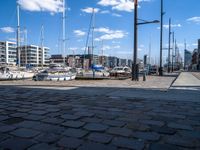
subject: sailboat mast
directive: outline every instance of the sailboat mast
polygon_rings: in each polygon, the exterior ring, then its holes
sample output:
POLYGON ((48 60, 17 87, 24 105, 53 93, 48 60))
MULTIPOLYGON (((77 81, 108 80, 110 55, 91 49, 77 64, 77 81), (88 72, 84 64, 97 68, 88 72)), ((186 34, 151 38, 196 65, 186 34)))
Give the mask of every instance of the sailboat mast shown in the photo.
POLYGON ((65 30, 65 21, 66 17, 65 10, 65 0, 63 0, 63 8, 62 21, 62 25, 63 31, 62 29, 63 33, 62 34, 63 38, 62 36, 63 39, 62 40, 63 54, 63 62, 65 66, 65 50, 66 44, 65 43, 66 39, 65 30))
POLYGON ((24 32, 24 37, 25 51, 25 65, 27 65, 27 29, 25 27, 24 32))
POLYGON ((95 21, 95 12, 93 7, 93 11, 92 24, 92 64, 94 65, 95 64, 94 61, 94 35, 95 21))
POLYGON ((150 65, 151 63, 151 34, 150 36, 149 49, 149 60, 148 61, 150 65))
POLYGON ((42 59, 41 63, 43 64, 41 64, 43 68, 44 62, 44 26, 42 24, 41 31, 41 47, 42 59))
POLYGON ((16 62, 18 67, 20 67, 20 21, 19 8, 19 4, 17 4, 17 58, 16 62))

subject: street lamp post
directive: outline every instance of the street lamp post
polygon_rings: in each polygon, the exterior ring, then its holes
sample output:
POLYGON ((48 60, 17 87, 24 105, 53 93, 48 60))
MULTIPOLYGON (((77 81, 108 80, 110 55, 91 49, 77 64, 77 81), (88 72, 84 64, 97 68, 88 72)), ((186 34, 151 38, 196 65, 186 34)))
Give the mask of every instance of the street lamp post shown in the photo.
POLYGON ((138 22, 137 15, 138 10, 137 12, 138 2, 138 0, 134 0, 134 50, 133 57, 132 72, 132 80, 138 81, 139 80, 138 75, 138 70, 139 68, 138 69, 137 58, 137 20, 138 22))
POLYGON ((168 73, 170 73, 171 69, 170 70, 171 60, 170 52, 171 50, 171 17, 169 20, 169 37, 168 50, 168 73))
POLYGON ((161 5, 160 9, 161 7, 160 15, 161 13, 160 17, 161 15, 160 24, 160 59, 159 74, 161 76, 163 76, 163 72, 162 61, 162 52, 163 48, 162 44, 163 38, 163 14, 164 16, 163 8, 163 0, 161 0, 161 5))
POLYGON ((138 0, 134 0, 134 50, 133 57, 132 72, 132 80, 137 81, 139 80, 138 74, 139 72, 139 64, 137 62, 137 48, 138 34, 138 30, 137 32, 138 25, 141 25, 155 23, 159 23, 159 21, 157 20, 152 21, 148 21, 142 20, 137 18, 138 14, 138 0), (140 20, 143 22, 139 22, 138 24, 138 20, 140 20))

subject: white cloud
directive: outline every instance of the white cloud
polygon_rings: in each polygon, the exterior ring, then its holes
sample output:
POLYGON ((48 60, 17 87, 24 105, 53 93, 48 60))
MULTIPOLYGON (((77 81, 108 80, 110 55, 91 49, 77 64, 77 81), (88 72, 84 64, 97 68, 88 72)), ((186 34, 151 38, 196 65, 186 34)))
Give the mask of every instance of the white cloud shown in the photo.
POLYGON ((120 45, 113 46, 105 45, 103 46, 103 50, 108 50, 115 49, 119 49, 120 47, 120 45))
POLYGON ((109 14, 111 12, 108 10, 104 10, 99 13, 103 14, 109 14))
MULTIPOLYGON (((171 28, 181 28, 183 26, 180 24, 171 24, 171 28)), ((162 28, 169 29, 169 25, 167 24, 166 24, 162 26, 164 27, 162 28)), ((157 29, 160 29, 160 27, 157 27, 157 29)))
POLYGON ((192 22, 199 24, 200 24, 200 17, 193 17, 188 19, 186 20, 192 22))
MULTIPOLYGON (((180 24, 173 24, 172 23, 171 28, 175 28, 178 27, 179 28, 183 26, 180 24)), ((164 25, 162 26, 166 29, 169 29, 169 25, 164 25)))
POLYGON ((80 30, 74 30, 73 32, 76 36, 81 37, 79 36, 84 36, 86 33, 80 30))
POLYGON ((112 47, 115 49, 119 49, 121 46, 119 45, 117 45, 112 47))
POLYGON ((105 34, 95 39, 95 41, 110 40, 116 39, 120 39, 124 37, 125 37, 126 34, 129 34, 125 32, 120 30, 111 30, 108 28, 102 28, 104 27, 95 29, 95 33, 96 32, 104 33, 105 34))
POLYGON ((122 42, 118 41, 112 41, 113 44, 120 44, 122 42))
POLYGON ((88 8, 81 9, 82 12, 89 13, 93 13, 94 10, 94 13, 97 13, 101 10, 98 8, 86 7, 88 8))
POLYGON ((197 43, 193 43, 192 46, 198 46, 198 44, 197 43))
POLYGON ((76 47, 70 47, 69 50, 74 51, 79 49, 76 47))
MULTIPOLYGON (((111 6, 112 8, 112 9, 120 11, 132 12, 134 8, 134 1, 132 0, 100 0, 97 4, 101 5, 102 6, 111 6)), ((148 2, 152 0, 150 0, 139 0, 139 2, 148 2)))
POLYGON ((25 10, 32 11, 46 11, 51 13, 52 14, 60 12, 64 11, 63 10, 63 4, 62 0, 19 0, 17 1, 21 8, 25 10))
POLYGON ((118 17, 122 17, 122 15, 116 13, 112 13, 112 16, 118 17))
POLYGON ((114 6, 119 4, 120 2, 117 0, 101 0, 97 3, 100 5, 105 6, 114 6))
POLYGON ((134 10, 134 5, 133 1, 125 0, 121 0, 121 2, 117 5, 113 7, 112 8, 112 9, 120 11, 124 11, 131 12, 134 10))
POLYGON ((11 27, 4 27, 0 28, 1 31, 5 33, 14 33, 15 31, 15 29, 11 27))
POLYGON ((95 32, 106 33, 112 33, 113 31, 108 28, 101 27, 99 28, 95 28, 94 30, 95 32))
POLYGON ((9 41, 16 42, 18 40, 15 38, 8 38, 9 41))

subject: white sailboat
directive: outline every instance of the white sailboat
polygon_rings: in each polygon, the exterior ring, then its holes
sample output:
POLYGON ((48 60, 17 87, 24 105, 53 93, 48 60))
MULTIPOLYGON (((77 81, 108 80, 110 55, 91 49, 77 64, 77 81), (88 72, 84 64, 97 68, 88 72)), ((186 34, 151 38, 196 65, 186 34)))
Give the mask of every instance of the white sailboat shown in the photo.
POLYGON ((90 22, 87 38, 86 43, 84 55, 83 65, 83 69, 79 71, 79 73, 77 75, 77 79, 85 79, 83 78, 92 79, 99 79, 108 78, 109 76, 109 72, 105 70, 105 67, 99 64, 97 65, 95 64, 94 53, 94 37, 95 21, 95 12, 94 7, 93 9, 90 22), (87 49, 87 48, 89 49, 88 45, 90 34, 91 31, 91 41, 92 39, 91 44, 92 45, 91 48, 90 60, 91 62, 90 66, 91 65, 89 70, 85 68, 84 63, 85 65, 85 57, 87 49))
MULTIPOLYGON (((36 81, 61 81, 74 80, 76 77, 76 70, 65 66, 65 57, 63 57, 63 65, 59 64, 50 64, 49 68, 45 70, 40 73, 37 74, 32 78, 36 81)), ((65 0, 63 0, 63 12, 62 17, 63 35, 62 39, 63 47, 62 45, 63 50, 63 54, 65 54, 65 43, 66 39, 65 30, 65 10, 66 12, 65 5, 65 0)))
POLYGON ((17 57, 16 55, 17 60, 16 61, 17 67, 10 67, 6 65, 1 66, 0 69, 0 80, 14 80, 27 79, 31 79, 34 75, 34 73, 30 71, 24 70, 21 68, 20 67, 20 22, 19 9, 19 5, 17 5, 17 57))

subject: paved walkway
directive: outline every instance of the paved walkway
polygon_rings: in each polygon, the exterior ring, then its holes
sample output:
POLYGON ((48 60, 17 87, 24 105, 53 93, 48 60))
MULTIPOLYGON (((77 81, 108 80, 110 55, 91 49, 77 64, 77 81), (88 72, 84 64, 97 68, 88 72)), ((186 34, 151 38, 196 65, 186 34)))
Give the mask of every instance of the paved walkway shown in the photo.
POLYGON ((173 84, 172 86, 175 87, 200 87, 200 79, 199 79, 195 76, 194 76, 192 72, 182 72, 173 84))
POLYGON ((18 86, 10 85, 0 85, 0 149, 6 149, 21 150, 25 149, 32 150, 61 150, 65 149, 92 150, 124 150, 132 149, 141 150, 145 149, 156 150, 179 150, 200 149, 200 100, 199 102, 200 93, 196 91, 191 91, 168 89, 170 90, 152 89, 143 89, 111 87, 107 88, 103 87, 40 87, 31 88, 31 86, 23 87, 22 85, 18 86))

